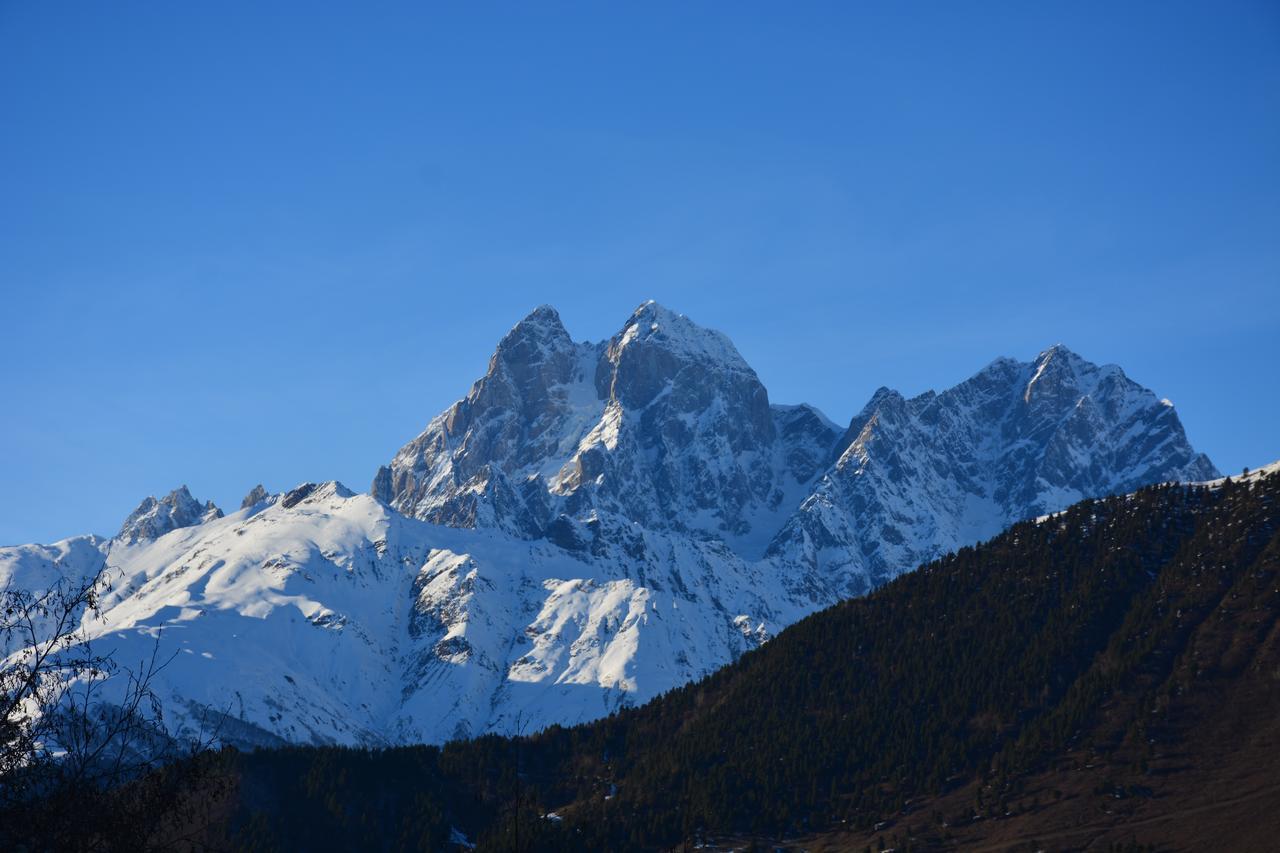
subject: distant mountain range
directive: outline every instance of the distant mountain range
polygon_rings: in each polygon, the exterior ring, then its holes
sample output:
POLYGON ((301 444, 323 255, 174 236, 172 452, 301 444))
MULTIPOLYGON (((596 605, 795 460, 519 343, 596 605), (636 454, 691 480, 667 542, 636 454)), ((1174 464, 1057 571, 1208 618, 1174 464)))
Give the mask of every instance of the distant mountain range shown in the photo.
POLYGON ((809 613, 878 586, 924 562, 995 535, 1013 522, 1056 512, 1086 497, 1125 493, 1155 482, 1208 480, 1219 473, 1190 446, 1173 407, 1111 366, 1094 366, 1059 344, 1026 363, 1000 358, 954 388, 909 399, 883 388, 843 430, 810 406, 778 406, 726 336, 648 301, 607 342, 574 343, 553 308, 538 308, 502 338, 483 378, 376 472, 369 494, 357 494, 338 483, 305 484, 277 495, 257 486, 231 514, 195 500, 185 488, 142 502, 117 535, 0 549, 0 581, 41 589, 58 576, 85 577, 106 567, 117 579, 90 631, 131 660, 159 635, 179 656, 161 675, 160 693, 176 728, 217 721, 223 740, 241 744, 433 742, 491 731, 591 720, 711 673, 809 613))

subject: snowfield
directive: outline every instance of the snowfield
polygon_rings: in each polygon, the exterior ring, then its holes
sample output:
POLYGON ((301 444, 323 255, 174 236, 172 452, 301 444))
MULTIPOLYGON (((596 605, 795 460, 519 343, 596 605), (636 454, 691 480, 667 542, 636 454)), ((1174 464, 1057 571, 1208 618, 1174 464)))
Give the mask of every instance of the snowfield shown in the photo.
POLYGON ((609 562, 584 560, 548 542, 519 540, 494 531, 447 528, 405 517, 371 497, 326 482, 289 508, 281 496, 202 524, 174 530, 142 545, 85 537, 50 547, 27 546, 0 551, 0 579, 27 582, 42 568, 46 580, 63 554, 66 573, 87 576, 106 566, 115 587, 103 600, 103 617, 85 622, 96 648, 127 664, 149 657, 156 637, 179 657, 160 674, 157 686, 169 716, 188 729, 217 725, 235 742, 388 743, 431 741, 509 727, 518 712, 533 726, 592 719, 701 675, 758 643, 757 625, 793 622, 809 608, 768 603, 765 576, 725 552, 651 534, 642 536, 646 553, 632 561, 631 570, 649 583, 604 570, 609 562), (742 622, 709 616, 703 602, 711 599, 742 622))

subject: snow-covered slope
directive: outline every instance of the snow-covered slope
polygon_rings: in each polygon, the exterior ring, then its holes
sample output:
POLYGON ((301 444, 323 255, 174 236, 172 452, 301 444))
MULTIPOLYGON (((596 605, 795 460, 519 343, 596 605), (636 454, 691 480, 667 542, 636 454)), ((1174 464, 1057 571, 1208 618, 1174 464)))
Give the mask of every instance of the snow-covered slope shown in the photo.
POLYGON ((88 539, 0 550, 0 569, 18 581, 46 583, 56 568, 87 575, 106 562, 114 588, 102 601, 103 617, 85 623, 97 646, 125 664, 147 659, 156 637, 179 657, 158 676, 157 688, 176 727, 217 729, 227 739, 242 744, 294 742, 380 743, 433 741, 510 726, 517 712, 534 725, 591 719, 703 674, 766 638, 764 625, 787 624, 808 608, 768 600, 769 580, 719 546, 642 531, 593 555, 575 554, 547 541, 517 539, 498 531, 446 528, 406 517, 380 502, 332 483, 305 485, 227 516, 180 528, 146 542, 88 539))
POLYGON ((1127 491, 1151 481, 1208 479, 1217 473, 1187 442, 1174 410, 1112 366, 1098 367, 1057 346, 1027 364, 1001 359, 956 388, 907 400, 883 388, 844 431, 809 406, 773 406, 758 378, 727 338, 651 302, 643 304, 610 340, 574 343, 553 308, 538 308, 502 339, 483 378, 376 473, 370 495, 358 495, 331 481, 272 496, 257 486, 229 516, 180 489, 163 499, 147 498, 115 538, 80 537, 51 545, 0 549, 0 580, 40 588, 60 574, 81 578, 107 566, 115 585, 87 630, 125 662, 145 658, 155 640, 179 653, 158 684, 174 725, 214 724, 229 742, 399 743, 510 729, 517 715, 533 726, 590 719, 706 674, 812 610, 865 590, 943 551, 990 536, 1013 520, 1055 511, 1083 496, 1127 491))
POLYGON ((1228 481, 1239 483, 1252 483, 1280 472, 1280 460, 1252 470, 1246 468, 1242 474, 1226 477, 1219 477, 1202 482, 1201 485, 1206 485, 1212 487, 1220 487, 1228 481))

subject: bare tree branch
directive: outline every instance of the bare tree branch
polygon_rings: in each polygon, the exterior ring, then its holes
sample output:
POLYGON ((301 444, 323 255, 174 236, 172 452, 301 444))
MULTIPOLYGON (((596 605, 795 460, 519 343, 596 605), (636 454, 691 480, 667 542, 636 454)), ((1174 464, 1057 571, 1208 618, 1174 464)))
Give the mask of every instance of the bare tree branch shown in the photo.
POLYGON ((120 666, 112 654, 95 652, 86 621, 101 618, 99 602, 111 589, 109 568, 77 584, 64 577, 42 592, 8 587, 0 591, 0 849, 136 850, 182 843, 191 850, 208 844, 209 811, 231 785, 212 752, 218 732, 206 730, 203 717, 194 737, 177 737, 166 728, 162 704, 152 684, 177 655, 162 656, 160 632, 156 634, 149 657, 132 669, 120 666))

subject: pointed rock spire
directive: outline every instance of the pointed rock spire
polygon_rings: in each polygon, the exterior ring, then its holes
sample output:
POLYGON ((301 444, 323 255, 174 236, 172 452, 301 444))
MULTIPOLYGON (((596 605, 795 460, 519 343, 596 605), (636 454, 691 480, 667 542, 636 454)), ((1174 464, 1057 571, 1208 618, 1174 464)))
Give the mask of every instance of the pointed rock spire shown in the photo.
POLYGON ((525 364, 538 364, 564 350, 573 348, 573 341, 564 327, 557 310, 548 305, 541 305, 512 327, 499 343, 492 359, 525 364))
POLYGON ((370 494, 379 501, 390 504, 394 499, 392 470, 387 465, 379 466, 371 485, 370 494))
POLYGON ((173 530, 222 517, 222 511, 210 501, 202 505, 192 497, 185 484, 159 500, 152 496, 146 497, 125 521, 116 538, 130 544, 155 539, 173 530))
POLYGON ((253 507, 269 499, 270 495, 261 483, 259 483, 247 493, 241 503, 241 509, 245 509, 253 507))
POLYGON ((662 348, 680 359, 709 362, 725 369, 754 373, 727 336, 716 330, 701 326, 685 315, 671 310, 649 299, 637 308, 614 339, 617 350, 642 344, 662 348))

